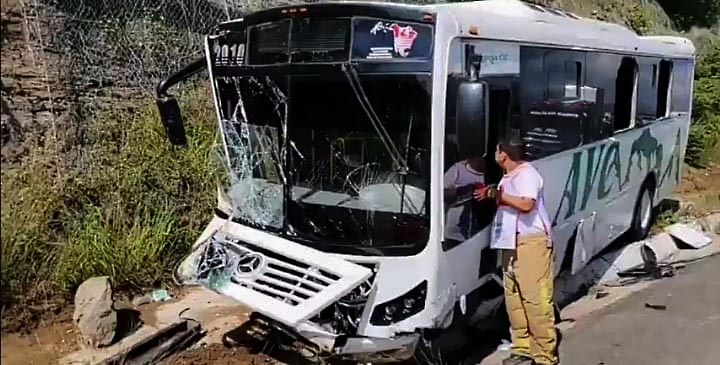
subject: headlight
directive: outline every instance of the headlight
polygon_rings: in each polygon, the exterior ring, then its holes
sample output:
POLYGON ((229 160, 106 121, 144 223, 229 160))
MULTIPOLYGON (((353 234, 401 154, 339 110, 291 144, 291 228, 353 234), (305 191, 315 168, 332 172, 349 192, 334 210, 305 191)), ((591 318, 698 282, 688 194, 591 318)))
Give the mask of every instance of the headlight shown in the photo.
POLYGON ((373 310, 370 320, 371 325, 385 326, 401 321, 424 310, 427 290, 427 281, 423 281, 411 290, 402 295, 387 302, 376 305, 373 310))

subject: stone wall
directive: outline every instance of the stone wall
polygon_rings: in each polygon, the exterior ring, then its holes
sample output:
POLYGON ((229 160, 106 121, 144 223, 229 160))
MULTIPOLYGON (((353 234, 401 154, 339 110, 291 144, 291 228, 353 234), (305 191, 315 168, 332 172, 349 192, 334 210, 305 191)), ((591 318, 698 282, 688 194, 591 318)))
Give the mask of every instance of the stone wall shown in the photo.
POLYGON ((2 62, 0 62, 2 108, 2 162, 14 161, 24 151, 23 144, 35 136, 45 135, 46 131, 57 127, 57 121, 68 117, 70 104, 68 98, 67 85, 60 77, 60 56, 50 50, 36 47, 43 37, 47 37, 52 24, 62 20, 49 18, 29 22, 23 12, 25 9, 20 1, 2 0, 2 62))

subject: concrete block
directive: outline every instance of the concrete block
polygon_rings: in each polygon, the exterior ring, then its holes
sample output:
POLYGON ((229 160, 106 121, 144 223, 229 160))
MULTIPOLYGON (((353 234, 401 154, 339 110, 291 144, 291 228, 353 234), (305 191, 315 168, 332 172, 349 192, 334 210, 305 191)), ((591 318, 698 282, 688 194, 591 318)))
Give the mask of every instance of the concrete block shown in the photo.
POLYGON ((644 264, 641 253, 641 249, 645 242, 643 241, 638 241, 628 245, 618 251, 609 254, 603 257, 604 261, 609 261, 609 266, 601 276, 599 282, 604 283, 610 282, 619 279, 618 273, 624 271, 638 267, 644 264))
POLYGON ((676 244, 672 237, 667 233, 662 233, 652 237, 645 241, 645 245, 651 249, 654 253, 656 257, 658 262, 664 262, 676 256, 679 251, 679 249, 676 244))
POLYGON ((712 238, 706 235, 702 232, 687 225, 688 224, 679 223, 670 226, 665 229, 671 236, 696 249, 704 247, 712 243, 712 238))

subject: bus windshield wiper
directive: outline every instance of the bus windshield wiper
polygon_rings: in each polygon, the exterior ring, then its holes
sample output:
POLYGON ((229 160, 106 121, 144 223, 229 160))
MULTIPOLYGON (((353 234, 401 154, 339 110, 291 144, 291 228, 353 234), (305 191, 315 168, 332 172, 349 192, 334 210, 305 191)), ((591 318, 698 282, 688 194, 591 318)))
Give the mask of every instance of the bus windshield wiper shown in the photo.
POLYGON ((351 63, 343 63, 342 69, 358 101, 362 107, 384 146, 390 155, 396 167, 396 171, 401 177, 402 181, 402 185, 399 192, 400 196, 400 214, 402 214, 405 203, 405 191, 409 169, 407 162, 407 149, 405 159, 396 146, 371 104, 360 81, 359 75, 351 63))
POLYGON ((361 83, 358 75, 354 67, 351 63, 343 63, 342 69, 358 101, 362 107, 376 132, 379 136, 381 141, 388 151, 400 174, 407 175, 408 167, 406 162, 403 158, 381 121, 377 115, 368 98, 361 83))

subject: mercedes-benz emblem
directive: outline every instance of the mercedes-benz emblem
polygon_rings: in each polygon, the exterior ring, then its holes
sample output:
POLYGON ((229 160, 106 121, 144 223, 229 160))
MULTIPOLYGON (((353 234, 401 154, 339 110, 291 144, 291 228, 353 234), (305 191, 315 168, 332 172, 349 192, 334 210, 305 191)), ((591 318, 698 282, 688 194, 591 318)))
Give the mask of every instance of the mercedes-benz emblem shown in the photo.
POLYGON ((265 261, 265 257, 259 253, 251 252, 243 252, 238 259, 236 269, 236 273, 243 276, 252 274, 260 270, 264 267, 265 261))

